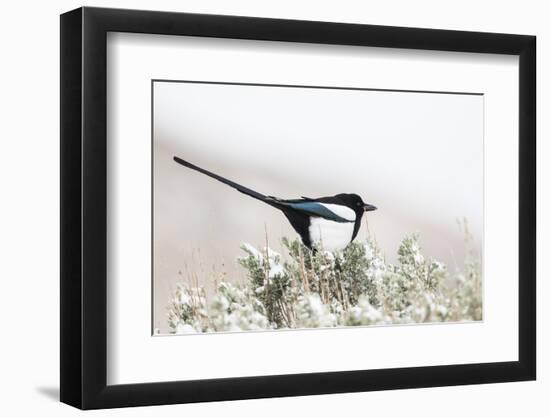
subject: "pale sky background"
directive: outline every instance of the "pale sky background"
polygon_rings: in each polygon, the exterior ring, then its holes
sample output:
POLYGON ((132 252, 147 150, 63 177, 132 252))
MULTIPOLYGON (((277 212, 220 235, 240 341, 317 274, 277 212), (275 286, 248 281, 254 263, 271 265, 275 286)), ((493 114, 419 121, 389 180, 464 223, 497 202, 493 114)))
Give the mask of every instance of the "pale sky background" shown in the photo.
MULTIPOLYGON (((271 248, 281 252, 280 237, 298 237, 282 213, 219 182, 175 163, 174 155, 265 194, 288 198, 328 196, 343 192, 356 193, 379 209, 367 214, 369 228, 390 261, 395 261, 398 244, 405 235, 418 231, 424 254, 445 262, 451 271, 462 266, 464 255, 464 236, 457 226, 457 219, 467 218, 477 251, 481 249, 483 224, 483 96, 475 95, 367 91, 163 82, 154 82, 153 176, 154 192, 154 326, 167 333, 167 303, 178 281, 187 282, 187 270, 197 273, 201 284, 211 288, 214 276, 232 281, 243 281, 246 275, 235 259, 243 254, 239 246, 244 242, 264 248, 266 227, 271 248)), ((357 239, 365 239, 367 229, 364 221, 357 239)))

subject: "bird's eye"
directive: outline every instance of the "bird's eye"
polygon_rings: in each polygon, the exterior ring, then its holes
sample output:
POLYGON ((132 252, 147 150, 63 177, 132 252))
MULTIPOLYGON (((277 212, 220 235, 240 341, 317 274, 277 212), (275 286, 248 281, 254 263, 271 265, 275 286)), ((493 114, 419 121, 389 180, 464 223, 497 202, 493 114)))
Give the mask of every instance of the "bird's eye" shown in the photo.
POLYGON ((359 202, 356 203, 357 206, 361 206, 362 204, 359 202))

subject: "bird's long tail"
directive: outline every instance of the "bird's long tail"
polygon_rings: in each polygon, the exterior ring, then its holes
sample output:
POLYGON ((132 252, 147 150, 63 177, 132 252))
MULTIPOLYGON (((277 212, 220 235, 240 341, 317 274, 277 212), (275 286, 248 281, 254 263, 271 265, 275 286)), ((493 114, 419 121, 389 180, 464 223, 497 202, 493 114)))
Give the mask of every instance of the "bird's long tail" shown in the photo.
POLYGON ((264 202, 275 207, 279 206, 274 198, 267 196, 232 181, 209 171, 192 164, 174 155, 174 161, 188 168, 192 169, 217 180, 237 190, 242 193, 247 195, 251 197, 264 202))

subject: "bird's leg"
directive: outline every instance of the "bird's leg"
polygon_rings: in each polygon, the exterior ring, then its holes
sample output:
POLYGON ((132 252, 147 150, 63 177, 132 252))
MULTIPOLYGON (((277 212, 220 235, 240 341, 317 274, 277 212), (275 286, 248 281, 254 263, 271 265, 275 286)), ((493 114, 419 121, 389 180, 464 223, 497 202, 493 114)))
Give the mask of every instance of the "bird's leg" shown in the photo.
POLYGON ((339 282, 340 283, 340 288, 341 286, 342 279, 341 281, 342 273, 342 268, 339 257, 337 256, 335 256, 334 265, 335 274, 337 286, 339 282))
POLYGON ((305 268, 304 256, 301 244, 298 248, 299 251, 300 267, 301 274, 304 288, 307 294, 308 293, 310 292, 308 279, 307 274, 307 272, 305 268))

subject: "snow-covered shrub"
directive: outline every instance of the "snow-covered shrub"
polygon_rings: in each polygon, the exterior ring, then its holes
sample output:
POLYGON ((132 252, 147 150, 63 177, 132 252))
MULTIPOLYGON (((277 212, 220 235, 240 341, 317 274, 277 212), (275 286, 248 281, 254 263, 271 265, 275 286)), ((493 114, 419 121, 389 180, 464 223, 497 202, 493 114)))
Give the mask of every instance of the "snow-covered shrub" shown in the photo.
POLYGON ((218 285, 216 294, 213 298, 210 308, 210 322, 207 331, 229 331, 252 330, 267 329, 271 327, 270 323, 265 314, 265 309, 262 303, 254 296, 250 292, 248 288, 241 289, 227 282, 223 282, 218 285))
POLYGON ((228 282, 220 282, 210 303, 206 302, 205 292, 203 288, 185 288, 179 285, 169 307, 169 325, 173 333, 180 334, 206 332, 233 331, 267 329, 272 327, 265 314, 265 309, 263 305, 255 296, 251 295, 249 288, 240 288, 228 282))
POLYGON ((337 323, 335 314, 331 313, 331 308, 322 302, 318 294, 313 293, 306 295, 300 295, 297 299, 293 307, 294 313, 294 327, 308 328, 323 327, 334 327, 337 323))
POLYGON ((281 259, 281 255, 269 248, 265 247, 262 253, 249 244, 245 244, 240 247, 246 254, 246 256, 238 258, 238 262, 248 271, 249 283, 249 287, 259 303, 264 307, 268 320, 277 327, 291 327, 291 313, 284 308, 294 296, 291 287, 292 281, 291 277, 285 269, 281 259))
POLYGON ((319 248, 313 252, 297 240, 283 239, 282 243, 286 253, 285 257, 269 248, 259 250, 248 244, 241 246, 244 255, 237 260, 246 271, 248 282, 240 285, 223 282, 219 284, 207 303, 204 288, 192 288, 178 287, 169 307, 169 323, 173 333, 182 333, 347 326, 453 321, 474 321, 482 319, 481 269, 478 259, 470 251, 465 260, 463 270, 451 275, 445 265, 422 254, 417 234, 403 238, 398 250, 397 264, 388 264, 374 239, 351 243, 343 251, 327 252, 319 248))
POLYGON ((207 328, 208 317, 206 296, 204 288, 188 288, 180 284, 177 288, 174 296, 171 302, 168 317, 169 325, 173 332, 178 334, 204 332, 207 328))

